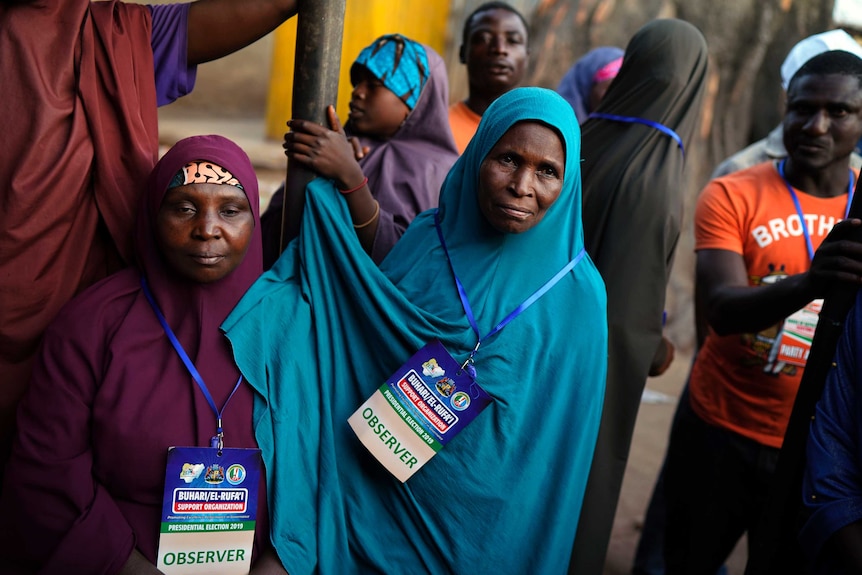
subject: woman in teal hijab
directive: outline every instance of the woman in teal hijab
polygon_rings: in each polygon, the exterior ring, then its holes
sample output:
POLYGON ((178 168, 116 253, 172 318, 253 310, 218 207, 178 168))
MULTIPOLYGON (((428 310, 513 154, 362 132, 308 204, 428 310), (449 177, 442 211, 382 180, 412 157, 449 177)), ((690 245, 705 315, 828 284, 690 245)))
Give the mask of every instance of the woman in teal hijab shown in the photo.
POLYGON ((486 111, 475 137, 451 170, 441 190, 439 210, 420 213, 378 269, 358 244, 345 203, 331 182, 319 178, 309 185, 301 233, 270 271, 253 286, 224 324, 241 371, 258 393, 255 418, 257 438, 266 462, 274 546, 291 575, 350 573, 563 573, 567 567, 599 424, 607 360, 606 300, 603 282, 583 248, 579 128, 570 105, 550 89, 522 88, 507 92, 486 111), (491 396, 491 404, 404 484, 388 473, 359 441, 346 421, 397 368, 428 342, 438 338, 457 362, 464 362, 477 345, 477 330, 484 339, 475 356, 476 383, 491 396), (558 281, 495 335, 488 333, 556 275, 558 281), (476 321, 468 321, 452 271, 457 274, 476 321), (555 200, 546 195, 543 186, 557 187, 555 200))

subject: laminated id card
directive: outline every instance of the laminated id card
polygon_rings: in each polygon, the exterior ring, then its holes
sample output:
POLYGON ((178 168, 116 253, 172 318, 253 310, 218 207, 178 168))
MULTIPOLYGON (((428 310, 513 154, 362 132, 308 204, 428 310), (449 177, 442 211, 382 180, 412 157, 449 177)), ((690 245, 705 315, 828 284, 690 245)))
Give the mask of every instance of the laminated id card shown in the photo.
POLYGON ((259 449, 224 448, 220 454, 217 448, 189 447, 171 447, 168 452, 167 466, 157 566, 165 575, 189 575, 217 573, 221 575, 247 575, 250 571, 258 498, 258 489, 262 464, 259 449))
POLYGON ((401 482, 405 482, 450 441, 491 402, 491 398, 453 358, 438 340, 434 340, 416 353, 378 389, 347 421, 365 447, 401 482))
POLYGON ((777 360, 788 364, 805 367, 809 355, 823 302, 822 298, 813 301, 787 318, 784 323, 781 331, 777 360))

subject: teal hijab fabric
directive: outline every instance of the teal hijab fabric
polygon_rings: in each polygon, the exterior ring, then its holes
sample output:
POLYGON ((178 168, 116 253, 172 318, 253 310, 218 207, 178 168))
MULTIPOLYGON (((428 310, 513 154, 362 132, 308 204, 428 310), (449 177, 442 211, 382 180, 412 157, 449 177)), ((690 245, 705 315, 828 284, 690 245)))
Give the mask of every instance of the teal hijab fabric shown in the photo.
MULTIPOLYGON (((331 184, 318 178, 309 185, 301 232, 272 269, 259 279, 224 324, 241 371, 258 393, 255 418, 257 438, 267 465, 273 544, 291 575, 351 573, 563 573, 569 558, 600 419, 607 359, 605 286, 587 256, 543 297, 482 346, 476 357, 477 382, 493 397, 493 403, 404 485, 389 475, 355 437, 346 420, 390 374, 427 342, 438 337, 456 359, 463 362, 476 343, 435 229, 433 211, 420 214, 378 269, 358 244, 344 200, 331 184)), ((482 336, 583 250, 578 124, 570 105, 550 89, 520 88, 505 94, 486 111, 475 137, 448 175, 439 197, 441 226, 455 268, 468 293, 482 336), (519 235, 500 234, 483 219, 476 198, 481 162, 499 139, 516 121, 537 121, 556 129, 565 143, 566 161, 562 193, 537 226, 519 235)))

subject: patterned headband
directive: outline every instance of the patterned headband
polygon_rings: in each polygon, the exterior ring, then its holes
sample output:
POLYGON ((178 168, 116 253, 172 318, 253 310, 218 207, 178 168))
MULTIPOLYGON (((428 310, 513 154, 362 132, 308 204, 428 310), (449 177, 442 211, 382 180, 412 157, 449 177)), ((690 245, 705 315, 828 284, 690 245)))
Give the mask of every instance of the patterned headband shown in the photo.
POLYGON ((242 184, 226 169, 212 162, 204 160, 201 160, 188 163, 176 173, 168 187, 168 189, 189 184, 202 183, 209 183, 229 185, 235 186, 244 191, 242 184))

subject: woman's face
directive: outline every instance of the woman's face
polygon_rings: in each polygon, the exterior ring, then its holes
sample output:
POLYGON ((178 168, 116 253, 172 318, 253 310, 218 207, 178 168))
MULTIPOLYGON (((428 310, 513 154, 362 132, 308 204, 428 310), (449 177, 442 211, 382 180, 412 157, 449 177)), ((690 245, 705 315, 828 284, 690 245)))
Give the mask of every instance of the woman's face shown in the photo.
POLYGON ((353 88, 351 101, 349 105, 349 120, 354 131, 362 135, 382 140, 388 140, 396 133, 410 112, 409 107, 364 66, 356 66, 356 70, 352 75, 353 88))
POLYGON ((522 122, 514 125, 505 133, 487 155, 480 166, 478 200, 480 209, 487 220, 496 230, 506 233, 521 233, 537 225, 560 195, 562 189, 565 166, 565 152, 560 138, 556 132, 547 126, 533 122, 522 122))
POLYGON ((242 262, 251 240, 254 227, 254 218, 250 204, 243 190, 233 185, 208 183, 198 183, 175 187, 168 190, 163 199, 157 215, 155 233, 157 244, 164 259, 173 270, 186 279, 198 283, 211 283, 224 278, 242 262))

